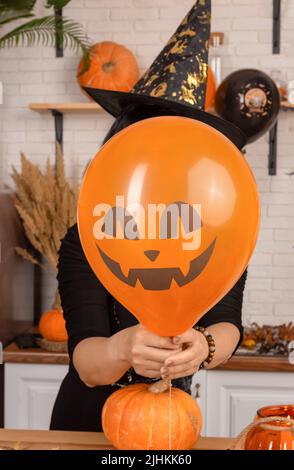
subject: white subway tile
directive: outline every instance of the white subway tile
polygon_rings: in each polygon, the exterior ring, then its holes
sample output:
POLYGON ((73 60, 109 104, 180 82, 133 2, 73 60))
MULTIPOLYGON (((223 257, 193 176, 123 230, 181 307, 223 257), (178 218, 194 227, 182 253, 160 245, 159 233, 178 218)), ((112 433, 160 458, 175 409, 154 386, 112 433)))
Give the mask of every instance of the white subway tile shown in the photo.
POLYGON ((294 251, 293 254, 274 254, 273 259, 273 264, 279 266, 294 266, 294 251))
MULTIPOLYGON (((291 303, 280 303, 275 305, 274 308, 274 314, 278 316, 289 317, 288 322, 293 321, 294 309, 294 304, 293 302, 291 303)), ((285 321, 287 321, 286 318, 285 321)))
POLYGON ((288 291, 294 291, 294 276, 293 278, 285 279, 274 279, 273 282, 273 289, 277 290, 288 291))
POLYGON ((140 7, 136 8, 113 8, 111 11, 111 19, 116 20, 134 19, 135 20, 140 19, 138 20, 157 19, 159 16, 159 10, 156 8, 149 8, 140 7))

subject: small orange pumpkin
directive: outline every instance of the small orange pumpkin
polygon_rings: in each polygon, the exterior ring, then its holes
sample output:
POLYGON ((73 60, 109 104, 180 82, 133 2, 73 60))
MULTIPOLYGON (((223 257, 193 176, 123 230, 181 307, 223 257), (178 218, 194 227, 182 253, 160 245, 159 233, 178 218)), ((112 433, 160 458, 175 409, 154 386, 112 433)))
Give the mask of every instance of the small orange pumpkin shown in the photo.
POLYGON ((115 392, 106 400, 102 412, 102 426, 106 437, 117 449, 126 450, 187 450, 192 448, 200 435, 202 420, 200 409, 195 400, 189 395, 180 389, 172 387, 170 397, 170 391, 154 392, 154 385, 142 384, 133 384, 125 387, 115 392))
POLYGON ((83 58, 80 62, 77 73, 77 79, 80 85, 90 87, 109 90, 129 92, 137 81, 139 77, 139 70, 137 62, 132 52, 122 45, 108 41, 95 44, 90 48, 90 66, 83 74, 84 63, 83 58))
POLYGON ((63 342, 67 341, 68 337, 66 329, 65 322, 62 310, 54 309, 56 310, 51 310, 44 313, 41 318, 39 324, 39 330, 42 336, 48 341, 63 342))

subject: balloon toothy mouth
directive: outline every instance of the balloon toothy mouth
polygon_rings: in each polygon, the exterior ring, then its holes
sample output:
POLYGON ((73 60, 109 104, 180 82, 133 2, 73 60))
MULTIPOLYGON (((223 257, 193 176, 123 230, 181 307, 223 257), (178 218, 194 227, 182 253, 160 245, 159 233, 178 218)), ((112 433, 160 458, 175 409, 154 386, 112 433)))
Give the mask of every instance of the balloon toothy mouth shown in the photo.
POLYGON ((112 259, 101 250, 101 248, 96 245, 99 252, 104 262, 110 271, 120 280, 131 287, 135 287, 138 280, 145 290, 165 290, 169 289, 173 278, 180 288, 181 287, 186 285, 200 275, 208 263, 213 252, 216 241, 216 238, 213 241, 202 254, 190 261, 190 267, 188 272, 185 276, 179 267, 161 268, 130 268, 127 276, 122 272, 120 264, 112 259))

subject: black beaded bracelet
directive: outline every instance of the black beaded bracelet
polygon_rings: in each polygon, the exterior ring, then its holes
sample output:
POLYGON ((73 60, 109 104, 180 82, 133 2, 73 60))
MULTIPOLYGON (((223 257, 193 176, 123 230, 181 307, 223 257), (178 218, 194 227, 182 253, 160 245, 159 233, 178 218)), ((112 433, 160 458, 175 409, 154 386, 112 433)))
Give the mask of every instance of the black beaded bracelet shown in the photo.
POLYGON ((215 352, 215 342, 212 335, 210 333, 206 328, 198 326, 194 326, 195 329, 203 334, 208 344, 209 352, 208 356, 207 357, 200 365, 199 369, 205 369, 213 359, 215 352))

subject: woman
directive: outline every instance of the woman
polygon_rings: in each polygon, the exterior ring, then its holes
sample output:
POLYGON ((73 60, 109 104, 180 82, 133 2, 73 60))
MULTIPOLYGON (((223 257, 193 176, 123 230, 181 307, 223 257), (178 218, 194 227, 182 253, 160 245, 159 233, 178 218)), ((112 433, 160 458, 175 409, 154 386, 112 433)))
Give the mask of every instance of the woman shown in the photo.
MULTIPOLYGON (((160 337, 151 333, 138 323, 135 317, 113 298, 96 277, 86 259, 80 242, 76 224, 70 228, 62 241, 59 255, 58 278, 60 295, 69 337, 69 350, 70 362, 69 371, 62 384, 52 414, 51 429, 57 429, 81 431, 101 431, 101 411, 106 398, 122 385, 139 381, 152 381, 162 377, 167 377, 173 380, 173 384, 190 393, 192 376, 207 359, 209 352, 208 343, 203 333, 193 328, 174 338, 160 337)), ((197 325, 207 328, 215 343, 215 353, 207 368, 212 368, 229 359, 239 345, 242 335, 241 311, 246 272, 223 299, 201 318, 197 325)), ((130 124, 149 117, 161 115, 172 115, 172 111, 161 106, 152 105, 141 107, 134 104, 128 106, 116 120, 106 137, 105 141, 130 124)))

